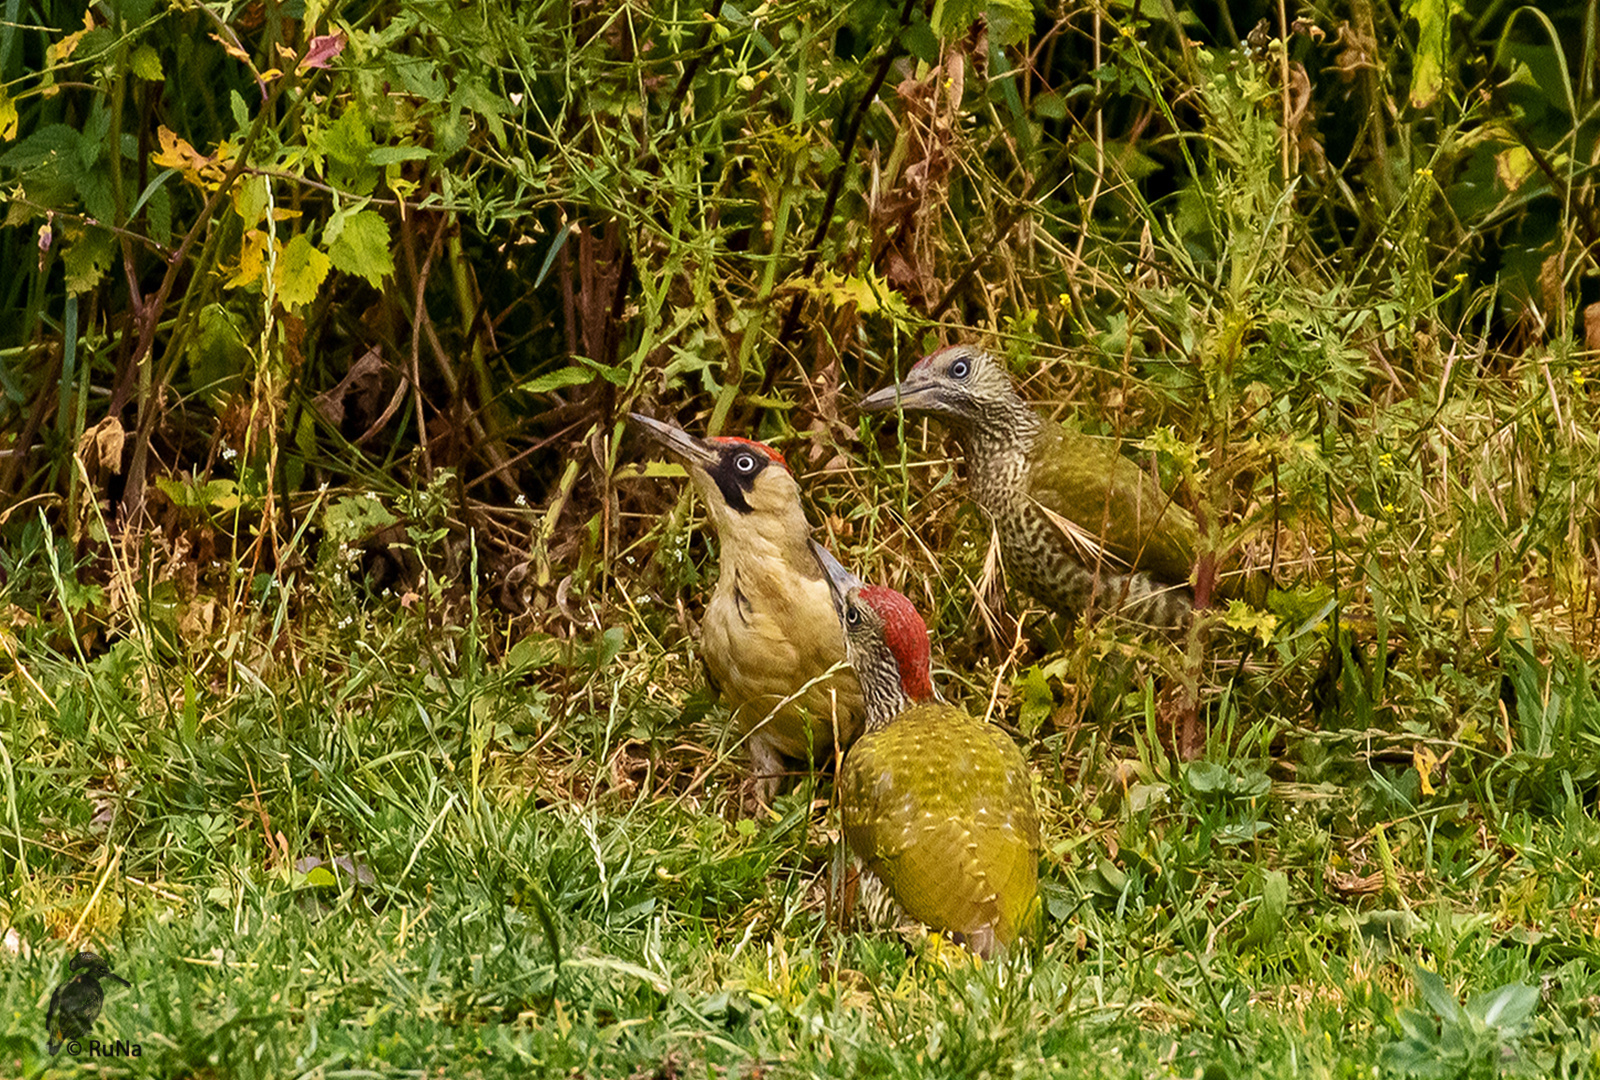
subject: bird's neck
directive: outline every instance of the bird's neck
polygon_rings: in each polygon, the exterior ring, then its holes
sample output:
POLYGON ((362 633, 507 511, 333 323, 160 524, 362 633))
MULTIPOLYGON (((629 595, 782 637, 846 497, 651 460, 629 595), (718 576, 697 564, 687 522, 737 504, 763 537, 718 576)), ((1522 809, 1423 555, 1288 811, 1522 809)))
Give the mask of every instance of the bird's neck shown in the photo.
MULTIPOLYGON (((810 530, 797 504, 792 513, 751 515, 743 519, 716 523, 720 543, 719 566, 719 587, 739 589, 752 599, 782 610, 795 601, 791 593, 798 578, 821 580, 821 570, 809 546, 810 530)), ((723 516, 734 517, 725 507, 717 506, 723 516)))
POLYGON ((1027 462, 1045 424, 1044 419, 1030 406, 1013 392, 997 400, 986 402, 975 420, 954 431, 968 462, 968 473, 974 496, 980 504, 988 504, 986 494, 991 490, 997 493, 1020 489, 1025 483, 1027 462))
POLYGON ((868 692, 864 693, 865 713, 865 731, 872 732, 882 730, 888 726, 911 706, 912 702, 897 683, 891 686, 884 686, 880 692, 868 692))

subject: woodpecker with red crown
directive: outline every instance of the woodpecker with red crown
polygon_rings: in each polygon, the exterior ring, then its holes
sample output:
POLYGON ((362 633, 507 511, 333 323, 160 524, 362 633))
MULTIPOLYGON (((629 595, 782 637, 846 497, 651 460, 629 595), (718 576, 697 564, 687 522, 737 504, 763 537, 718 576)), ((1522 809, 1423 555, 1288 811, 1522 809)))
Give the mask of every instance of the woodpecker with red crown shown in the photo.
MULTIPOLYGON (((1000 360, 976 346, 958 344, 940 349, 919 361, 900 383, 866 396, 858 407, 869 413, 899 408, 906 414, 931 416, 946 425, 961 446, 967 463, 969 493, 993 520, 1009 581, 1054 611, 1076 617, 1091 607, 1115 611, 1137 623, 1166 629, 1183 624, 1193 607, 1192 580, 1200 539, 1197 523, 1151 476, 1106 442, 1070 432, 1037 412, 1018 394, 1000 360)), ((1266 582, 1262 576, 1226 570, 1217 578, 1217 595, 1263 602, 1266 582)))
POLYGON ((852 850, 885 884, 906 914, 932 927, 959 935, 972 950, 985 957, 1036 933, 1040 918, 1037 884, 1041 832, 1027 762, 1017 745, 1002 730, 938 699, 931 682, 929 641, 925 624, 909 600, 894 589, 865 585, 819 546, 816 554, 826 571, 851 664, 860 682, 866 711, 866 731, 846 756, 838 781, 844 831, 852 850))
POLYGON ((701 623, 701 650, 711 682, 732 711, 735 730, 746 739, 757 796, 769 802, 785 777, 808 763, 823 764, 836 746, 847 748, 861 731, 862 705, 858 681, 845 662, 845 644, 825 576, 813 550, 810 527, 800 503, 799 487, 782 454, 765 444, 737 437, 699 438, 669 424, 632 412, 629 419, 682 462, 706 507, 720 546, 720 571, 701 623))

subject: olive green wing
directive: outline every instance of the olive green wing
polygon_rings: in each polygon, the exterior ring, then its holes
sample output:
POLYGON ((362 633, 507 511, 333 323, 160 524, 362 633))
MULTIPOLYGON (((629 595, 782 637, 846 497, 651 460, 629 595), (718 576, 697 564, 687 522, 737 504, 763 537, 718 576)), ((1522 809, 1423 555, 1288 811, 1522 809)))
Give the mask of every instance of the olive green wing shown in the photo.
POLYGON ((1069 433, 1054 424, 1047 424, 1036 450, 1029 478, 1029 493, 1083 551, 1082 561, 1092 565, 1097 541, 1105 548, 1107 569, 1121 573, 1137 568, 1169 584, 1188 583, 1198 548, 1198 528, 1191 514, 1177 504, 1143 469, 1101 441, 1069 433))

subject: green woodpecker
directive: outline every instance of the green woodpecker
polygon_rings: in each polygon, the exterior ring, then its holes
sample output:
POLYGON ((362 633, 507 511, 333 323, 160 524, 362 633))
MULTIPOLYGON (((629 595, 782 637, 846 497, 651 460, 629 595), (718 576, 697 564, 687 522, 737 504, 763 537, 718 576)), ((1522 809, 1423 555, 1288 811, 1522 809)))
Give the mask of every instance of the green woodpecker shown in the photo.
POLYGON ((1016 744, 1000 729, 937 699, 930 678, 930 652, 926 626, 908 599, 892 588, 866 586, 819 547, 818 556, 827 572, 851 664, 859 678, 866 709, 866 731, 846 756, 838 783, 845 837, 857 855, 884 883, 906 914, 932 927, 958 935, 982 957, 1035 932, 1040 912, 1037 891, 1040 831, 1027 762, 1016 744))
MULTIPOLYGON (((939 420, 953 432, 966 457, 970 495, 993 520, 1009 581, 1051 609, 1075 617, 1091 607, 1117 611, 1133 621, 1157 627, 1180 626, 1192 609, 1191 577, 1200 540, 1197 522, 1137 465, 1100 440, 1073 434, 1041 415, 1019 396, 1002 364, 990 354, 971 345, 953 345, 920 359, 900 384, 877 391, 859 403, 865 413, 899 409, 939 420)), ((1230 573, 1218 576, 1218 595, 1260 597, 1262 580, 1230 573)))
POLYGON ((671 425, 634 413, 629 418, 683 463, 705 505, 719 541, 721 568, 701 623, 701 650, 711 682, 732 711, 736 731, 746 737, 757 795, 770 802, 785 775, 809 762, 825 764, 834 746, 849 747, 861 730, 862 702, 856 677, 845 664, 845 645, 825 577, 813 550, 810 528, 800 503, 798 486, 781 453, 761 443, 734 437, 701 439, 671 425))

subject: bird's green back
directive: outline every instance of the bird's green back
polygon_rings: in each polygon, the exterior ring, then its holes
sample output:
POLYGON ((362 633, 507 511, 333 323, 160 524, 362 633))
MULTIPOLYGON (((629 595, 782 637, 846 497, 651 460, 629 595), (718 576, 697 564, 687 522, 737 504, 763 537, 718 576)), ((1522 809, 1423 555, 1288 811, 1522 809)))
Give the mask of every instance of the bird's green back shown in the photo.
POLYGON ((930 703, 912 707, 882 729, 864 735, 847 756, 840 779, 845 834, 853 849, 885 883, 907 914, 934 927, 962 933, 986 952, 985 941, 1009 944, 1031 928, 1038 914, 1037 885, 1039 826, 1027 763, 1015 743, 1002 731, 948 704, 930 703))
POLYGON ((1046 422, 1036 443, 1028 483, 1030 496, 1048 510, 1078 525, 1091 537, 1099 537, 1107 552, 1106 569, 1121 573, 1137 568, 1168 584, 1188 583, 1198 548, 1198 530, 1194 517, 1174 501, 1147 472, 1100 440, 1069 432, 1056 423, 1046 422))

